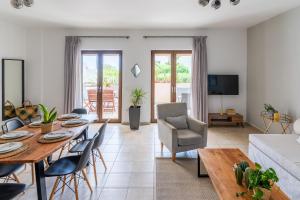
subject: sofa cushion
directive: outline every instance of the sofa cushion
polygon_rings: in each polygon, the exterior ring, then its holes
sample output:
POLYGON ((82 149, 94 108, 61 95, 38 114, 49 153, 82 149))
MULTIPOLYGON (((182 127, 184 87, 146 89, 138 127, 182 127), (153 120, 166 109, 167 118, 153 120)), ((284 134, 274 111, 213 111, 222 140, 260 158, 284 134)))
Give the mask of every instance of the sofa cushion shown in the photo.
POLYGON ((172 125, 177 129, 187 129, 188 127, 187 121, 187 117, 185 115, 181 115, 181 116, 172 117, 168 117, 167 116, 166 121, 172 125))
POLYGON ((183 129, 185 130, 179 130, 177 131, 178 143, 181 146, 195 145, 203 143, 202 142, 202 136, 199 134, 188 129, 183 129))

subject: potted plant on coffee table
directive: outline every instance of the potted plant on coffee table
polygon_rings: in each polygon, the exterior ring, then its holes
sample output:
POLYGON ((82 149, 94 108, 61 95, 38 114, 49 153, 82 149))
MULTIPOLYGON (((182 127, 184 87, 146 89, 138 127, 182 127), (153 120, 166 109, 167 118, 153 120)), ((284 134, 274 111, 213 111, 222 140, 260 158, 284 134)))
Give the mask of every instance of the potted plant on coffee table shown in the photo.
POLYGON ((43 119, 41 123, 41 131, 43 134, 51 132, 53 128, 53 123, 57 116, 57 112, 54 110, 56 109, 55 107, 53 108, 49 111, 47 107, 45 105, 41 104, 39 104, 39 106, 41 109, 43 113, 43 119))
POLYGON ((129 116, 130 128, 134 130, 138 130, 139 129, 140 119, 140 110, 143 98, 144 98, 146 93, 140 88, 137 88, 133 90, 131 96, 131 102, 132 104, 129 109, 129 116))
POLYGON ((252 200, 269 200, 271 195, 271 190, 274 184, 279 181, 279 179, 274 169, 272 168, 266 169, 268 170, 263 170, 261 166, 257 163, 255 163, 255 168, 252 168, 248 167, 244 170, 242 168, 241 164, 237 165, 237 168, 235 166, 235 170, 236 169, 241 168, 241 171, 244 171, 243 174, 237 176, 236 175, 238 184, 242 185, 239 181, 240 177, 243 177, 240 179, 244 180, 244 183, 248 191, 244 192, 240 192, 236 193, 237 197, 241 196, 250 195, 252 200))

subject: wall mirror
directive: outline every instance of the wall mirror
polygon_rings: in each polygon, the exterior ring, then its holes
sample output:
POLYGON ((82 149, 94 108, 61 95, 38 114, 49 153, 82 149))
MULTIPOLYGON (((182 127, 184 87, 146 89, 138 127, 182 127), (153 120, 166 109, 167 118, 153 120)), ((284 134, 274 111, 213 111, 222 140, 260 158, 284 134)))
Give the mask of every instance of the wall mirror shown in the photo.
POLYGON ((24 101, 24 60, 18 59, 2 59, 2 120, 7 120, 7 119, 15 117, 14 108, 20 107, 24 101))
POLYGON ((141 71, 141 70, 138 64, 136 64, 132 67, 131 71, 134 77, 137 78, 141 71))

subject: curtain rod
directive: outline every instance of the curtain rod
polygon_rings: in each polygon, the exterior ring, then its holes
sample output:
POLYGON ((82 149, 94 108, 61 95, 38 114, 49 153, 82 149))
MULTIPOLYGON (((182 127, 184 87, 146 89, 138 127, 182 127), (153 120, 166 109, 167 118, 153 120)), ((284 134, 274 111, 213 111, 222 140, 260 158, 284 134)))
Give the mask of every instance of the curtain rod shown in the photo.
POLYGON ((121 38, 128 39, 131 37, 129 36, 79 36, 77 37, 86 38, 121 38))
POLYGON ((144 39, 153 38, 193 38, 198 36, 143 36, 144 39))

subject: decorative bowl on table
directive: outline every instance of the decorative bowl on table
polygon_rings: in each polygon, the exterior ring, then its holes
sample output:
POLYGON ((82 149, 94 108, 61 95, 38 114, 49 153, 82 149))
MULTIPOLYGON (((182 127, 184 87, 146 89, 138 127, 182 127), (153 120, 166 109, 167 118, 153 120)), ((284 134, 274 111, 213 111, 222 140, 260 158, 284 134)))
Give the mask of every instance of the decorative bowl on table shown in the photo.
POLYGON ((10 143, 0 144, 0 154, 3 154, 11 152, 16 150, 22 147, 23 145, 23 143, 21 142, 8 142, 10 143))
POLYGON ((0 136, 0 139, 9 140, 16 139, 27 136, 31 133, 28 131, 10 131, 12 132, 8 132, 0 136))
POLYGON ((64 121, 72 119, 79 119, 80 117, 80 115, 75 113, 71 113, 67 114, 64 114, 57 118, 59 119, 57 120, 64 121))

